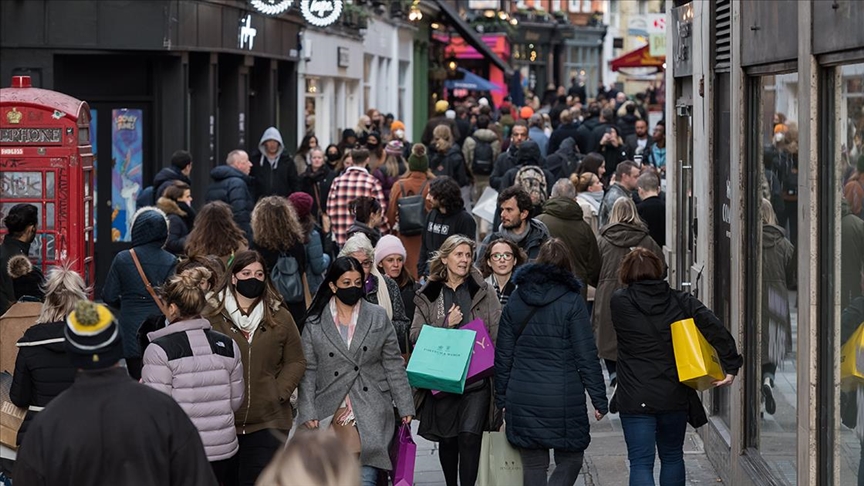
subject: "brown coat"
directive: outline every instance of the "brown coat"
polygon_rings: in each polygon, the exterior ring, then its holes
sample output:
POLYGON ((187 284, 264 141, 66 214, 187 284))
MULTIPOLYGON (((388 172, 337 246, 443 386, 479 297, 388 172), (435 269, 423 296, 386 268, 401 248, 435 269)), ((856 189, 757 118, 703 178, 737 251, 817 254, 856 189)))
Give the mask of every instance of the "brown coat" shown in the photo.
POLYGON ((245 434, 267 429, 277 429, 287 433, 291 428, 293 417, 289 399, 301 380, 306 368, 306 360, 304 356, 298 330, 291 315, 285 307, 278 304, 271 304, 274 311, 273 323, 263 321, 256 330, 251 345, 225 311, 207 317, 214 329, 232 338, 240 349, 244 372, 245 388, 244 400, 239 409, 235 414, 235 424, 238 434, 245 434))
MULTIPOLYGON (((406 174, 406 177, 401 179, 394 184, 391 190, 390 197, 390 202, 387 208, 387 221, 393 223, 398 221, 398 199, 404 196, 410 196, 418 194, 425 181, 427 186, 423 189, 423 194, 424 200, 429 190, 429 184, 434 177, 431 173, 427 173, 416 171, 411 171, 406 174)), ((394 231, 406 249, 407 256, 405 264, 405 267, 414 279, 417 280, 417 264, 420 251, 422 235, 406 236, 400 234, 394 231)), ((427 201, 426 206, 426 211, 431 210, 427 201)))
POLYGON ((41 311, 42 304, 37 302, 19 302, 13 304, 0 319, 0 371, 8 371, 11 375, 14 371, 18 350, 16 344, 23 336, 26 330, 34 325, 41 311))
POLYGON ((602 262, 598 286, 596 291, 592 322, 597 344, 599 358, 617 361, 617 337, 612 323, 610 305, 613 292, 619 288, 624 287, 620 283, 618 274, 621 263, 626 255, 635 247, 643 247, 653 252, 665 261, 661 248, 657 244, 650 236, 646 227, 623 223, 614 223, 603 227, 598 238, 598 245, 602 262))

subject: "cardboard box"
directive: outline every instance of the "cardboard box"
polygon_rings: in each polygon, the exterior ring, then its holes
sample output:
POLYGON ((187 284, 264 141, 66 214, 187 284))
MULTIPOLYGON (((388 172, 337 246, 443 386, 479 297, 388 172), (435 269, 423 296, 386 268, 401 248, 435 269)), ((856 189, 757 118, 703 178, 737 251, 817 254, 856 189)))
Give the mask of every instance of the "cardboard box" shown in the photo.
POLYGON ((0 443, 13 449, 17 449, 16 442, 16 437, 27 411, 25 409, 17 407, 9 400, 9 394, 12 382, 12 375, 3 371, 0 375, 0 443))
POLYGON ((18 350, 16 343, 23 336, 25 331, 35 323, 41 311, 42 304, 31 302, 19 302, 12 305, 0 319, 0 372, 6 371, 12 374, 14 371, 18 350))

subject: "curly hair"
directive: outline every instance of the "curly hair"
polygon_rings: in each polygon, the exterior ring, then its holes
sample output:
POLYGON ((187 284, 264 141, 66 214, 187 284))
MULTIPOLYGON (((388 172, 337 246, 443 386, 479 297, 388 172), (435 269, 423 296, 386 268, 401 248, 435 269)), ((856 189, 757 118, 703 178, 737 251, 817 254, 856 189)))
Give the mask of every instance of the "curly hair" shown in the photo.
POLYGON ((522 186, 514 185, 503 190, 499 195, 497 201, 497 206, 500 208, 503 203, 511 199, 515 198, 519 211, 527 211, 530 213, 533 208, 533 202, 530 195, 528 193, 522 186))
POLYGON ((464 203, 459 185, 455 180, 447 176, 440 176, 432 180, 429 184, 429 189, 428 193, 434 198, 438 200, 441 207, 448 214, 452 214, 458 211, 464 207, 464 203))
POLYGON ((303 230, 294 209, 287 199, 279 196, 268 196, 260 199, 254 207, 251 218, 251 225, 253 233, 253 242, 260 247, 274 251, 287 251, 297 243, 303 241, 303 230))
POLYGON ((193 229, 189 234, 185 246, 186 254, 190 256, 200 255, 204 256, 209 255, 223 256, 228 255, 248 245, 245 234, 236 223, 230 206, 222 201, 213 201, 202 207, 195 219, 193 229))
POLYGON ((488 277, 494 273, 488 262, 492 257, 493 251, 492 252, 493 247, 500 243, 508 245, 515 261, 514 262, 513 272, 518 267, 524 264, 528 261, 527 255, 523 249, 519 247, 517 243, 507 238, 497 238, 489 243, 486 247, 482 259, 479 263, 479 268, 484 278, 488 277))

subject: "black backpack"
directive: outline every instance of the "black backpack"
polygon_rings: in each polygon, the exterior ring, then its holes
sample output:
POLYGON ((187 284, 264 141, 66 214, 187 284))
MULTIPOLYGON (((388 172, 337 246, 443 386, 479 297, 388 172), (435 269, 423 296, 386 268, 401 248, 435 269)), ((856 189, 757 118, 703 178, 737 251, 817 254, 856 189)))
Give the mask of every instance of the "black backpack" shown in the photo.
POLYGON ((475 139, 476 144, 474 149, 472 166, 471 169, 475 175, 489 175, 493 172, 494 158, 494 154, 491 142, 488 142, 475 139))
POLYGON ((401 235, 408 236, 420 235, 424 229, 426 217, 425 200, 423 193, 428 182, 428 180, 423 183, 417 195, 404 196, 405 192, 404 183, 400 185, 403 196, 397 200, 398 218, 398 230, 401 235))
POLYGON ((276 263, 273 267, 270 275, 274 285, 282 296, 286 303, 292 304, 296 304, 304 301, 304 288, 302 278, 300 271, 299 264, 293 256, 283 253, 278 258, 276 263))

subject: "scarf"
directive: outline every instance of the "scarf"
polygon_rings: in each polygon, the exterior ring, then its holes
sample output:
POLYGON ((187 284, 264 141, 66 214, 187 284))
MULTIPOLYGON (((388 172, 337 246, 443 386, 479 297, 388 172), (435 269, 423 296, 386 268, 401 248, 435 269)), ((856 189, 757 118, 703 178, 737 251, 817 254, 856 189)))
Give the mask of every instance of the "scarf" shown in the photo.
POLYGON ((499 229, 500 233, 505 236, 509 239, 518 244, 531 232, 530 220, 526 229, 522 234, 518 234, 512 230, 504 228, 502 223, 499 229))
POLYGON ((249 315, 244 315, 241 311, 234 295, 226 290, 221 296, 226 310, 233 323, 241 330, 251 345, 255 332, 262 321, 264 316, 264 303, 262 299, 251 311, 249 315))
MULTIPOLYGON (((329 308, 336 328, 349 350, 351 345, 356 328, 361 303, 359 302, 353 308, 350 322, 344 324, 339 322, 337 308, 336 297, 331 297, 329 304, 329 308)), ((333 418, 341 426, 356 426, 356 419, 349 395, 345 396, 344 403, 345 412, 333 418)))
POLYGON ((604 192, 600 191, 592 192, 586 191, 578 194, 578 198, 586 202, 591 205, 595 212, 595 214, 598 213, 604 196, 604 192))

